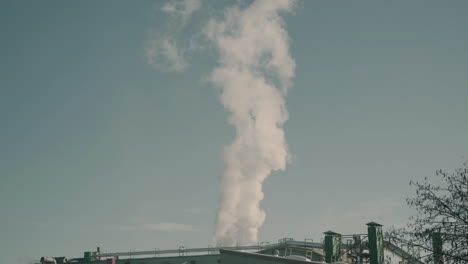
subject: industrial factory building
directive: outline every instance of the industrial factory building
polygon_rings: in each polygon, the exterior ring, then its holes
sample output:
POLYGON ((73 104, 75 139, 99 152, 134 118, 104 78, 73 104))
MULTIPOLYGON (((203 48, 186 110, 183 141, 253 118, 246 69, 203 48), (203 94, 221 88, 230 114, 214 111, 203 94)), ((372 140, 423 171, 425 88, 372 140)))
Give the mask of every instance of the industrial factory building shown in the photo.
POLYGON ((82 258, 42 257, 39 263, 44 264, 60 264, 65 263, 88 264, 216 264, 220 263, 227 264, 253 264, 314 263, 367 264, 406 263, 423 264, 418 261, 410 261, 411 256, 407 253, 393 244, 383 241, 382 225, 372 222, 367 224, 368 229, 366 234, 343 235, 330 231, 325 232, 323 242, 319 243, 308 240, 302 241, 296 241, 290 238, 284 238, 273 244, 263 244, 252 246, 224 247, 220 248, 188 248, 180 247, 180 249, 132 252, 101 253, 99 248, 93 252, 85 252, 82 258))

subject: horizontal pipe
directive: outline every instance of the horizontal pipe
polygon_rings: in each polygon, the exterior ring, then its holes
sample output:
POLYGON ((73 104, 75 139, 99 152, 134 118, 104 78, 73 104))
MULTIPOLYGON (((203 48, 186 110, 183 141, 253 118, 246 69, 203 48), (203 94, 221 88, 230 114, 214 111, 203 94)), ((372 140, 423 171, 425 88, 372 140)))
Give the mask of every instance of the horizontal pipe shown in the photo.
POLYGON ((160 250, 144 251, 126 252, 106 253, 102 253, 95 255, 99 257, 124 256, 145 255, 173 254, 178 253, 189 253, 204 252, 208 252, 219 251, 220 249, 237 250, 258 250, 264 248, 263 246, 241 246, 237 247, 224 247, 202 248, 188 248, 180 249, 160 250))
POLYGON ((147 255, 173 254, 189 253, 210 252, 215 252, 221 249, 232 250, 260 250, 270 248, 274 248, 278 246, 286 244, 289 245, 304 246, 316 248, 321 248, 324 246, 320 243, 309 242, 299 241, 287 241, 282 243, 268 244, 249 246, 225 247, 219 247, 197 248, 187 248, 179 249, 161 250, 141 251, 127 252, 105 253, 99 253, 95 256, 101 257, 124 256, 147 255))

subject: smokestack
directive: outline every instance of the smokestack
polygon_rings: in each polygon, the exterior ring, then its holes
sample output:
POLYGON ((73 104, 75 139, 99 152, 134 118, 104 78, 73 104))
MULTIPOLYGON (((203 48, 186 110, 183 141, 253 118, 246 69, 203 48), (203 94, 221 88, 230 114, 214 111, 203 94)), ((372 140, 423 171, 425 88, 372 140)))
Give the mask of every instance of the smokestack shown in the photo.
POLYGON ((325 252, 325 262, 327 263, 331 263, 339 260, 340 253, 341 249, 341 234, 336 233, 331 231, 324 232, 325 236, 325 242, 324 240, 325 246, 324 244, 325 252))
POLYGON ((214 44, 219 53, 219 66, 212 71, 209 79, 220 91, 222 104, 229 111, 229 122, 235 127, 236 135, 232 143, 225 148, 224 153, 225 166, 220 183, 221 195, 217 212, 215 231, 212 243, 221 246, 233 246, 257 243, 258 231, 265 219, 265 213, 260 207, 260 202, 264 197, 262 190, 262 184, 272 171, 285 169, 288 156, 288 150, 282 125, 288 118, 285 102, 285 95, 291 87, 296 65, 289 52, 289 38, 282 18, 279 13, 292 10, 294 2, 287 0, 258 0, 243 9, 238 6, 227 8, 223 19, 219 20, 211 19, 203 32, 214 44))
POLYGON ((384 264, 383 238, 382 231, 382 225, 379 224, 374 222, 369 222, 371 223, 367 223, 368 229, 369 252, 370 256, 370 264, 384 264))

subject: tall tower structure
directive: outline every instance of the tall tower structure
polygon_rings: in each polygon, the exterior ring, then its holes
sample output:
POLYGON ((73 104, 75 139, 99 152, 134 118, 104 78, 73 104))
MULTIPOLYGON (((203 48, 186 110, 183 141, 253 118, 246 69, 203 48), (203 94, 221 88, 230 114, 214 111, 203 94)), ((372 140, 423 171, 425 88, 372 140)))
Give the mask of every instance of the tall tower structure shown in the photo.
POLYGON ((384 264, 384 259, 383 240, 382 225, 379 224, 374 222, 369 222, 371 223, 367 223, 368 229, 369 252, 370 256, 370 264, 384 264))

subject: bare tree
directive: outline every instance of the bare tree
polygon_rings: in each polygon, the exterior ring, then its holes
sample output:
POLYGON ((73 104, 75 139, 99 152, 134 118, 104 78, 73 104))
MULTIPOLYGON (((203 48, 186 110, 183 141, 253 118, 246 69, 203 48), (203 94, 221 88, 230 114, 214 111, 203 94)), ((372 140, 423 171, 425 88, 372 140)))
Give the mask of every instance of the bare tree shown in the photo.
MULTIPOLYGON (((396 229, 391 230, 385 235, 391 242, 397 244, 412 251, 415 258, 436 263, 451 263, 455 264, 468 263, 468 168, 468 164, 466 161, 462 167, 449 174, 439 169, 436 174, 442 183, 436 185, 425 178, 423 182, 415 182, 411 181, 410 185, 415 187, 416 191, 415 197, 407 198, 408 205, 416 210, 416 215, 410 218, 406 228, 396 229)), ((416 259, 408 259, 407 262, 411 262, 416 259)))

